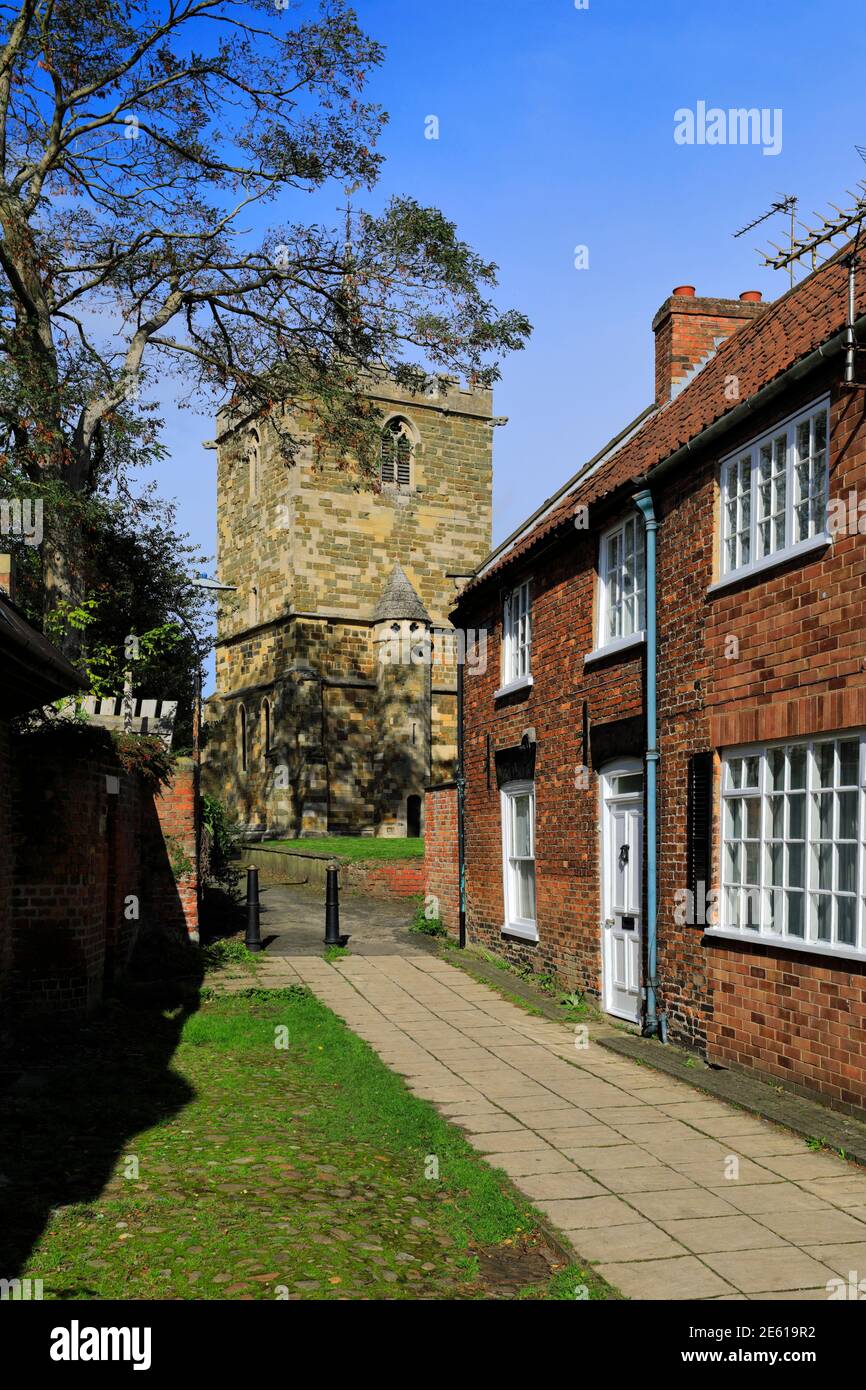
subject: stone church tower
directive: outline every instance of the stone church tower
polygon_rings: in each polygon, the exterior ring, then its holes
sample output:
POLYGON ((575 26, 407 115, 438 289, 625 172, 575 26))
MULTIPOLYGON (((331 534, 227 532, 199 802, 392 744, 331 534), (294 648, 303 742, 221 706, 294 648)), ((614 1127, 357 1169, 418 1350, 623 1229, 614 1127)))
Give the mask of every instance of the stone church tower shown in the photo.
MULTIPOLYGON (((448 616, 458 590, 453 577, 471 572, 490 551, 493 425, 491 392, 448 383, 432 395, 415 395, 385 381, 370 393, 384 417, 378 486, 314 454, 312 444, 302 444, 292 464, 279 455, 270 421, 239 425, 222 418, 218 438, 218 574, 238 592, 221 605, 216 652, 217 691, 207 702, 208 739, 204 752, 203 787, 225 801, 252 834, 289 836, 333 833, 389 835, 420 834, 424 786, 453 776, 456 751, 456 668, 448 616)), ((296 416, 293 429, 305 439, 296 416)))

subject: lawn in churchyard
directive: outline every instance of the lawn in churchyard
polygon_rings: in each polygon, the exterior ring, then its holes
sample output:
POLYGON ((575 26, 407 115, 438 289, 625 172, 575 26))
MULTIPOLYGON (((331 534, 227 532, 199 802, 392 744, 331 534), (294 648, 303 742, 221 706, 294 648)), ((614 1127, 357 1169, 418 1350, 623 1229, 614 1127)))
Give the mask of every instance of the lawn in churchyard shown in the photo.
POLYGON ((123 1000, 45 1054, 31 1053, 32 1083, 14 1087, 4 1096, 2 1186, 4 1274, 17 1251, 16 1273, 41 1282, 44 1299, 377 1299, 602 1298, 616 1296, 586 1266, 570 1264, 539 1228, 539 1216, 469 1147, 462 1133, 409 1091, 367 1046, 306 990, 298 989, 123 1000))
POLYGON ((308 837, 285 840, 271 840, 263 842, 265 849, 283 849, 302 854, 328 855, 345 862, 369 862, 424 858, 424 838, 355 836, 308 837))

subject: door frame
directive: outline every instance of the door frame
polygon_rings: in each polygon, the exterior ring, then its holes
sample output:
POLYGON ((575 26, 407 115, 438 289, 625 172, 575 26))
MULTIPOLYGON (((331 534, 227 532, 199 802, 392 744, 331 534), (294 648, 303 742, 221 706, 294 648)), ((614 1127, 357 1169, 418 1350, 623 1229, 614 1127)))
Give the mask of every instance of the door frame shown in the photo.
POLYGON ((599 770, 600 819, 599 899, 600 913, 599 922, 601 962, 601 998, 603 1011, 632 1023, 641 1023, 645 990, 644 965, 645 937, 644 868, 645 806, 645 766, 642 759, 632 756, 624 756, 607 761, 599 770), (639 934, 639 985, 637 1013, 634 1017, 610 1006, 606 937, 608 930, 605 926, 611 883, 609 872, 610 838, 610 803, 640 806, 640 852, 641 856, 639 934), (615 795, 610 790, 612 778, 618 774, 642 774, 642 785, 639 793, 615 795))

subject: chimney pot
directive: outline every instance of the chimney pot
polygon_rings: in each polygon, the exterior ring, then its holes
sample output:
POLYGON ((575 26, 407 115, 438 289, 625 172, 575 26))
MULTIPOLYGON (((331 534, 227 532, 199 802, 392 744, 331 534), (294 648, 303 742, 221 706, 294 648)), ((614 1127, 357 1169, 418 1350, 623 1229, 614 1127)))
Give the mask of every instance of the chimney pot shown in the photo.
POLYGON ((762 301, 762 292, 757 290, 749 290, 741 293, 739 297, 741 301, 745 302, 758 303, 762 301))
POLYGON ((689 285, 681 285, 673 289, 672 294, 679 297, 695 297, 696 291, 695 286, 689 285))

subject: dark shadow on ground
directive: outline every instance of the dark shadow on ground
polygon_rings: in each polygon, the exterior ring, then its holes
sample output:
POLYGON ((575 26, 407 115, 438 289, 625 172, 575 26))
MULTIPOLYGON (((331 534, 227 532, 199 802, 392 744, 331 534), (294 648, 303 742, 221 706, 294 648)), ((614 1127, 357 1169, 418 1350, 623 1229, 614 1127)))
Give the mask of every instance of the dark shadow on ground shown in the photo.
MULTIPOLYGON (((0 1278, 18 1277, 54 1208, 97 1199, 122 1159, 135 1153, 135 1135, 178 1112, 194 1098, 190 1086, 172 1071, 171 1061, 187 1018, 198 1009, 201 974, 198 951, 186 951, 178 977, 166 983, 133 977, 85 1023, 60 1027, 49 1018, 21 1033, 4 1054, 5 1087, 0 1095, 0 1278)), ((68 1298, 88 1297, 87 1289, 55 1289, 54 1294, 68 1298)))

